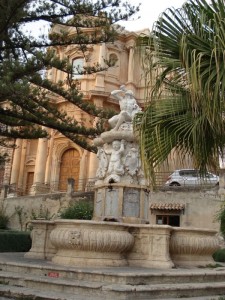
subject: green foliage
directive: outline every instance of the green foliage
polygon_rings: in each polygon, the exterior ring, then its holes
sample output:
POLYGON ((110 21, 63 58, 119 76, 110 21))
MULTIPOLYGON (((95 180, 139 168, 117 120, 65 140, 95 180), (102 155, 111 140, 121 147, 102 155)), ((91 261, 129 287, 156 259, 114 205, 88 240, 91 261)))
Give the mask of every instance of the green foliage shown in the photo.
POLYGON ((83 202, 79 201, 74 204, 72 204, 61 212, 60 217, 60 218, 65 219, 74 219, 87 220, 91 220, 93 215, 93 205, 87 202, 83 202))
POLYGON ((218 167, 218 156, 225 147, 225 124, 224 119, 225 105, 225 66, 224 62, 225 28, 225 0, 215 0, 210 3, 204 0, 187 0, 180 9, 170 8, 161 14, 154 26, 150 36, 141 38, 139 47, 145 51, 145 71, 146 85, 148 93, 146 97, 149 101, 145 111, 137 116, 135 125, 140 138, 141 154, 147 175, 154 181, 154 170, 169 158, 171 153, 175 149, 181 160, 187 155, 192 158, 195 167, 204 173, 207 168, 214 170, 218 167))
POLYGON ((31 211, 31 220, 35 220, 39 219, 50 220, 54 217, 54 214, 51 214, 48 208, 43 207, 43 205, 40 205, 39 210, 36 210, 36 212, 33 208, 31 211))
POLYGON ((225 204, 223 204, 220 209, 216 215, 216 220, 220 222, 220 231, 222 234, 224 238, 225 236, 225 204))
POLYGON ((22 207, 18 205, 19 206, 15 206, 15 212, 18 218, 18 220, 20 225, 20 229, 21 231, 23 230, 23 226, 26 219, 27 213, 24 211, 24 207, 22 207))
POLYGON ((6 213, 6 212, 3 202, 0 206, 0 229, 6 229, 9 222, 9 217, 6 213))
POLYGON ((30 232, 21 231, 1 230, 0 231, 0 242, 1 240, 0 247, 0 252, 26 252, 30 250, 31 246, 31 241, 30 232))
POLYGON ((55 1, 40 1, 32 0, 28 1, 18 0, 16 6, 14 0, 8 1, 1 1, 0 12, 0 102, 8 101, 8 105, 0 106, 1 136, 5 138, 24 138, 28 139, 48 137, 48 127, 57 130, 75 143, 88 150, 93 152, 97 150, 90 141, 104 129, 99 123, 94 129, 90 120, 90 126, 84 126, 74 118, 69 116, 55 105, 59 99, 72 103, 75 107, 88 114, 91 120, 96 116, 100 119, 108 118, 108 113, 85 100, 77 87, 78 83, 71 76, 75 73, 88 75, 105 70, 115 63, 105 59, 103 67, 98 64, 91 66, 89 61, 88 66, 84 66, 82 71, 74 70, 71 64, 72 58, 60 59, 54 50, 74 45, 76 53, 88 63, 89 46, 104 42, 113 42, 119 34, 113 25, 116 21, 126 20, 139 9, 122 0, 103 0, 97 1, 85 0, 75 1, 71 0, 55 1), (52 82, 45 73, 53 68, 65 75, 65 80, 61 82, 52 82), (51 30, 42 31, 45 27, 51 30), (29 28, 35 28, 33 32, 29 28), (41 33, 37 36, 39 29, 41 33))
POLYGON ((213 259, 217 262, 225 262, 225 249, 220 249, 216 251, 213 255, 213 259))

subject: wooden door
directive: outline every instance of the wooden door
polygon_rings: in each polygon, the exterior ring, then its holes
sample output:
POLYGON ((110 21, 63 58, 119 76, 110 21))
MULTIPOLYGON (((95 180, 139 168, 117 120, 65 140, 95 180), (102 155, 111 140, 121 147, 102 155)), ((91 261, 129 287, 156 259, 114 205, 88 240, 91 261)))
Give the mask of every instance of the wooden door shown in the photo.
POLYGON ((27 175, 26 187, 25 194, 28 195, 33 184, 34 176, 34 172, 28 172, 27 175))
POLYGON ((72 177, 75 181, 75 190, 77 190, 78 186, 79 177, 80 163, 80 156, 78 151, 74 149, 69 149, 63 153, 61 160, 60 170, 59 183, 59 191, 66 191, 67 189, 67 179, 72 177))

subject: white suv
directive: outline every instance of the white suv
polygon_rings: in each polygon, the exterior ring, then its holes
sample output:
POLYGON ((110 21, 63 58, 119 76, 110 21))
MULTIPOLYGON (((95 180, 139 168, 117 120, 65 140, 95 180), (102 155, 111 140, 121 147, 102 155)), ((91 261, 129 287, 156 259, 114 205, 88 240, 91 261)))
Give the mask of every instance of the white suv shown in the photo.
POLYGON ((165 184, 167 186, 192 186, 201 185, 214 186, 219 184, 219 176, 216 175, 208 172, 203 176, 200 176, 199 171, 194 169, 181 169, 179 170, 175 170, 168 178, 165 184))

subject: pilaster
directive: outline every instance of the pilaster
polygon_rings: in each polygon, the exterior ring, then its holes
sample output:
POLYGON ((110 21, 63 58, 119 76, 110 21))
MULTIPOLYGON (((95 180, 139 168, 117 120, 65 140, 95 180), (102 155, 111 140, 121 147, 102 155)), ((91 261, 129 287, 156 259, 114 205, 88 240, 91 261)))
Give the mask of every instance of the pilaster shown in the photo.
POLYGON ((40 138, 38 141, 37 155, 36 158, 34 176, 34 183, 31 189, 31 194, 35 195, 43 192, 45 176, 46 165, 47 157, 47 145, 48 141, 47 138, 40 138))

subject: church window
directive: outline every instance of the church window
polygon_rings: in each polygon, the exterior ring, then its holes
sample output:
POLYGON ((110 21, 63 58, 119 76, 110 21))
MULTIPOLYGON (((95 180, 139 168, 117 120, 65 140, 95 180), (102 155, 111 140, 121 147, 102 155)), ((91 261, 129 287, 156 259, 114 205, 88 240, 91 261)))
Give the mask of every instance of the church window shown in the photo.
POLYGON ((84 64, 84 58, 79 57, 81 58, 77 58, 72 61, 72 79, 81 79, 83 75, 84 74, 79 74, 85 70, 83 68, 84 64))

